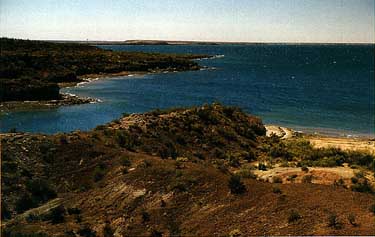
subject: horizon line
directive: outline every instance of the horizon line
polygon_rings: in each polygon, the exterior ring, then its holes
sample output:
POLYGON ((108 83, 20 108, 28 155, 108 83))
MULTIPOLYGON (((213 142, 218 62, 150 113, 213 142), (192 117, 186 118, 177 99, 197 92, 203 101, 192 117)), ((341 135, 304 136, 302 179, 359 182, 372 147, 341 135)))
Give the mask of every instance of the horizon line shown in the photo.
POLYGON ((88 42, 92 42, 125 43, 129 43, 133 42, 136 43, 137 41, 144 42, 159 42, 163 43, 164 42, 169 43, 167 42, 174 43, 207 43, 228 44, 371 44, 371 45, 375 44, 375 40, 374 42, 322 42, 294 41, 226 41, 204 40, 176 40, 154 39, 137 39, 115 40, 95 40, 97 39, 92 40, 86 39, 87 40, 77 39, 40 39, 20 38, 4 36, 0 36, 0 38, 18 39, 23 40, 41 41, 62 42, 77 42, 81 43, 88 42))

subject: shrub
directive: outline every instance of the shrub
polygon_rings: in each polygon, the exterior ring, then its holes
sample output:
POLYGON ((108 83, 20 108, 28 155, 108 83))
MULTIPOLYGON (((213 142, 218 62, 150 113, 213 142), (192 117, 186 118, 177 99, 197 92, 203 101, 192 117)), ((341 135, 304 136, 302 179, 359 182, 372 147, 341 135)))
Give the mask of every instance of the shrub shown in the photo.
POLYGON ((150 236, 153 237, 162 237, 163 236, 163 232, 153 229, 150 231, 150 236))
POLYGON ((356 218, 355 214, 351 213, 348 215, 348 220, 350 224, 354 226, 358 226, 358 223, 356 222, 356 218))
POLYGON ((148 212, 144 211, 143 210, 141 214, 142 216, 142 223, 145 223, 150 221, 150 214, 148 212))
POLYGON ((66 135, 61 135, 60 138, 60 144, 64 145, 68 144, 68 140, 66 135))
POLYGON ((73 207, 75 208, 68 208, 67 211, 69 215, 77 215, 81 214, 81 210, 79 208, 73 207))
POLYGON ((351 188, 352 191, 368 193, 374 193, 373 187, 371 185, 368 181, 367 179, 366 179, 362 181, 352 185, 351 188))
POLYGON ((336 214, 330 214, 328 218, 328 226, 336 229, 340 229, 342 228, 342 224, 336 214))
POLYGON ((298 176, 295 174, 288 176, 287 180, 293 183, 295 182, 295 180, 298 176))
POLYGON ((267 169, 267 166, 263 163, 259 163, 258 165, 258 169, 264 171, 268 170, 267 169))
POLYGON ((359 178, 353 177, 352 176, 351 181, 353 184, 357 184, 359 180, 357 179, 359 178))
POLYGON ((277 194, 281 194, 282 192, 282 190, 278 187, 274 187, 272 191, 273 191, 273 193, 277 194))
POLYGON ((11 217, 11 213, 8 208, 8 207, 4 201, 1 201, 1 219, 3 220, 12 218, 11 217))
POLYGON ((15 205, 15 209, 17 213, 21 213, 27 210, 36 206, 35 202, 33 202, 33 200, 29 194, 25 193, 21 198, 16 201, 15 205))
POLYGON ((240 160, 237 156, 233 155, 228 155, 228 161, 230 166, 235 167, 239 167, 240 165, 240 160))
POLYGON ((281 177, 279 176, 274 176, 272 179, 273 183, 282 183, 283 182, 281 177))
POLYGON ((243 168, 236 173, 237 174, 241 177, 244 178, 250 178, 255 179, 257 178, 256 174, 254 174, 252 170, 248 168, 243 168))
POLYGON ((50 221, 54 224, 56 224, 64 222, 65 209, 64 206, 60 205, 52 209, 50 213, 48 214, 47 219, 52 220, 50 221))
POLYGON ((106 223, 104 227, 103 228, 103 236, 106 237, 113 237, 115 232, 111 227, 109 224, 110 223, 106 223))
POLYGON ((308 172, 309 170, 307 166, 302 166, 301 169, 303 172, 308 172))
POLYGON ((179 181, 172 187, 172 191, 173 190, 177 192, 186 192, 188 190, 187 186, 184 182, 180 181, 179 181))
POLYGON ((292 210, 289 215, 288 218, 288 222, 291 223, 297 221, 302 218, 300 214, 295 210, 292 210))
POLYGON ((122 156, 121 159, 121 165, 126 167, 130 167, 131 165, 131 161, 129 157, 127 156, 122 156))
POLYGON ((85 226, 79 230, 78 231, 77 233, 81 236, 88 237, 94 237, 96 236, 96 232, 92 230, 89 226, 85 226))
POLYGON ((249 150, 249 151, 243 153, 243 159, 244 159, 250 162, 251 161, 255 160, 256 158, 255 153, 253 151, 249 150))
POLYGON ((115 134, 115 139, 116 141, 119 145, 120 146, 132 151, 134 150, 135 144, 134 140, 130 135, 128 132, 118 130, 115 134))
POLYGON ((333 185, 339 187, 341 187, 346 188, 344 180, 341 178, 339 179, 334 181, 333 185))
POLYGON ((241 180, 240 176, 234 175, 232 175, 229 180, 228 185, 232 194, 242 194, 246 192, 246 187, 242 181, 241 180))
POLYGON ((142 168, 147 168, 152 166, 152 165, 151 161, 147 160, 142 160, 144 161, 140 164, 138 165, 142 168))
POLYGON ((238 237, 242 236, 242 232, 238 229, 235 229, 231 231, 230 230, 229 237, 238 237))
POLYGON ((305 175, 304 177, 303 175, 302 182, 305 183, 312 183, 313 177, 313 175, 305 175))
POLYGON ((129 169, 126 167, 122 167, 121 170, 122 174, 124 174, 125 175, 129 173, 129 169))
POLYGON ((57 196, 56 192, 51 188, 49 184, 46 180, 38 179, 33 179, 35 180, 30 180, 26 182, 26 188, 32 195, 33 202, 37 205, 41 203, 45 202, 57 196))
POLYGON ((103 179, 103 178, 105 174, 105 170, 99 166, 97 166, 94 171, 93 177, 94 175, 94 181, 97 182, 103 179))
POLYGON ((375 203, 371 205, 369 209, 371 212, 375 214, 375 203))
POLYGON ((355 175, 356 178, 359 179, 365 178, 365 175, 363 171, 358 171, 360 172, 356 172, 355 175))

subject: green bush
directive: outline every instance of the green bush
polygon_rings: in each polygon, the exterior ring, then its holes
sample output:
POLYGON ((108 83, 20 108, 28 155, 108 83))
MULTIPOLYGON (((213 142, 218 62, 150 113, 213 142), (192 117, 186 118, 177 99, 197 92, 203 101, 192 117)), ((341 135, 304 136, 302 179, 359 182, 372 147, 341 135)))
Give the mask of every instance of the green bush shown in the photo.
POLYGON ((103 179, 105 175, 106 172, 104 167, 101 167, 100 165, 96 167, 93 174, 94 181, 97 182, 103 179))
POLYGON ((26 182, 26 188, 32 195, 33 200, 36 204, 43 203, 57 196, 56 192, 52 189, 50 185, 46 180, 40 179, 33 179, 35 180, 30 180, 26 182))
POLYGON ((103 236, 106 237, 113 237, 115 232, 111 227, 109 224, 110 223, 106 223, 104 227, 103 228, 103 236))
POLYGON ((333 228, 336 229, 340 229, 344 226, 343 225, 339 219, 336 214, 332 213, 334 214, 330 214, 328 218, 328 226, 333 228))
POLYGON ((352 191, 367 193, 374 193, 374 190, 370 183, 369 183, 367 179, 366 179, 362 181, 352 185, 351 188, 352 191))
POLYGON ((232 194, 242 194, 246 192, 246 187, 242 181, 241 182, 241 177, 237 175, 232 175, 229 180, 228 185, 230 190, 232 194))
POLYGON ((36 204, 28 193, 24 193, 16 202, 15 205, 15 209, 17 213, 21 213, 32 208, 37 206, 37 202, 36 204))
POLYGON ((282 190, 278 187, 274 187, 272 191, 274 192, 272 193, 278 194, 282 194, 282 190))
POLYGON ((375 203, 371 205, 369 209, 371 212, 375 214, 375 203))
POLYGON ((258 165, 258 169, 264 171, 268 170, 267 169, 267 166, 263 163, 259 163, 258 165))
POLYGON ((295 174, 288 176, 287 181, 289 181, 293 183, 294 181, 295 183, 295 180, 298 176, 295 174))
POLYGON ((150 231, 150 237, 162 237, 163 236, 163 232, 153 229, 150 231))
POLYGON ((228 159, 227 157, 230 166, 235 167, 239 167, 240 165, 240 158, 234 154, 231 154, 227 155, 228 159))
POLYGON ((150 221, 150 214, 146 211, 142 211, 141 215, 142 217, 142 223, 145 223, 150 221))
POLYGON ((302 182, 303 183, 312 183, 313 177, 313 175, 305 175, 304 177, 303 175, 302 182))
POLYGON ((334 181, 333 185, 339 187, 341 187, 346 188, 344 180, 341 178, 339 179, 334 181))
POLYGON ((256 173, 255 175, 254 172, 250 169, 245 167, 245 168, 240 169, 236 174, 243 178, 247 178, 256 179, 257 177, 256 173))
POLYGON ((49 213, 46 214, 41 218, 45 221, 50 220, 52 224, 56 224, 64 222, 65 218, 65 213, 66 211, 63 205, 60 205, 56 207, 51 209, 49 212, 49 213))
POLYGON ((353 178, 352 176, 351 181, 353 184, 357 184, 359 182, 358 178, 354 177, 353 178))
POLYGON ((84 227, 78 230, 77 232, 80 236, 87 237, 94 237, 96 236, 96 232, 92 230, 89 226, 84 226, 84 227))
POLYGON ((68 208, 67 211, 69 215, 77 215, 81 214, 81 210, 78 208, 74 207, 72 208, 68 208))
POLYGON ((134 140, 128 132, 120 130, 117 130, 115 134, 115 139, 117 143, 120 146, 127 149, 131 151, 134 151, 135 146, 135 142, 134 140))
POLYGON ((8 208, 8 207, 4 201, 2 199, 1 204, 1 219, 3 220, 10 219, 11 217, 11 213, 9 209, 8 208))
POLYGON ((351 213, 348 215, 348 220, 350 224, 354 226, 358 226, 358 223, 356 222, 356 218, 355 214, 351 213))
POLYGON ((291 210, 291 211, 288 217, 288 222, 290 223, 295 222, 302 218, 300 214, 295 210, 291 210))
POLYGON ((273 183, 282 183, 283 182, 281 177, 279 176, 274 176, 272 179, 273 183))
POLYGON ((121 159, 121 165, 126 167, 130 167, 131 165, 131 161, 129 157, 127 156, 122 156, 121 159))

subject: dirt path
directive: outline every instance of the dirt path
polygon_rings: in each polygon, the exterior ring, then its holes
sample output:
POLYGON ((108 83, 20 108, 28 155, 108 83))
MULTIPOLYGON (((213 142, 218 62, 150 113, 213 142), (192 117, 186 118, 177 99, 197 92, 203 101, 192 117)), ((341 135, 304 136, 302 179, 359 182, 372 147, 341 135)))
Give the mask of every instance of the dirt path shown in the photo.
MULTIPOLYGON (((307 171, 302 171, 302 169, 298 167, 282 167, 278 166, 274 168, 265 171, 259 170, 255 170, 254 173, 261 179, 269 182, 273 182, 273 178, 277 177, 281 179, 283 183, 302 183, 305 176, 311 176, 311 183, 327 185, 332 185, 336 180, 342 179, 347 186, 351 186, 351 179, 356 173, 360 171, 359 169, 354 169, 350 168, 346 163, 343 167, 309 167, 307 171), (294 176, 296 178, 289 179, 294 176)), ((373 186, 375 183, 374 178, 370 172, 366 172, 366 176, 373 186)))

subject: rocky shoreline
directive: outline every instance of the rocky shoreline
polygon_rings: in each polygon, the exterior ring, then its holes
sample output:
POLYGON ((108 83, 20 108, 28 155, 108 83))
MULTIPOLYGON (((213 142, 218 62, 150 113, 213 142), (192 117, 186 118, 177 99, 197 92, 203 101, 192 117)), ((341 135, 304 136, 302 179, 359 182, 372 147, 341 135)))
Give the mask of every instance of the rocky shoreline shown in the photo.
POLYGON ((15 111, 19 111, 33 109, 56 108, 56 107, 72 105, 77 105, 91 103, 95 103, 102 102, 98 99, 97 99, 86 97, 79 97, 79 96, 67 93, 61 93, 61 98, 58 100, 31 101, 17 101, 1 102, 0 105, 0 114, 2 113, 6 113, 15 111))

